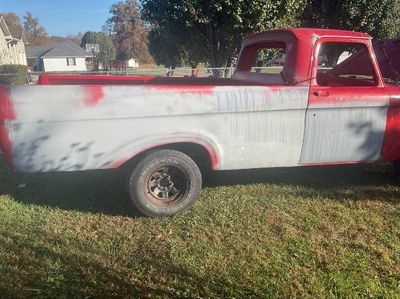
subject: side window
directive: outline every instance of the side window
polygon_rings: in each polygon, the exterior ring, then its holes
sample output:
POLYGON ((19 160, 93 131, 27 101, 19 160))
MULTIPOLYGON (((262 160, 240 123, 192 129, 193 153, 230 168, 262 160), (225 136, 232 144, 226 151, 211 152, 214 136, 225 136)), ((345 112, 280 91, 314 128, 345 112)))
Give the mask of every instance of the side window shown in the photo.
POLYGON ((318 54, 318 61, 317 84, 321 86, 373 86, 377 85, 376 77, 369 54, 368 50, 365 44, 357 43, 348 43, 326 42, 321 45, 318 54))
POLYGON ((285 47, 267 48, 264 47, 257 49, 255 57, 251 68, 251 72, 255 73, 274 74, 279 74, 283 69, 285 63, 286 55, 285 47))

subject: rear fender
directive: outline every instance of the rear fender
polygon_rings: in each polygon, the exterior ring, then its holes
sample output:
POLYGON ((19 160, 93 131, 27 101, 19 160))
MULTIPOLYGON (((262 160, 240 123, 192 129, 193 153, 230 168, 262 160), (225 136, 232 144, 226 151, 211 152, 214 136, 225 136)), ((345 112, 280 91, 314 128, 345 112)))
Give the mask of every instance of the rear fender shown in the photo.
POLYGON ((132 159, 145 152, 159 147, 164 147, 169 145, 173 146, 173 145, 185 143, 190 144, 195 144, 201 146, 208 152, 211 163, 211 168, 214 170, 218 170, 220 166, 221 156, 219 148, 217 144, 210 139, 206 137, 202 136, 179 136, 164 138, 162 138, 155 140, 143 142, 138 142, 137 140, 113 153, 108 157, 108 162, 105 163, 106 166, 101 168, 105 168, 112 169, 117 168, 121 166, 132 159), (112 157, 112 161, 109 161, 111 157, 112 157))

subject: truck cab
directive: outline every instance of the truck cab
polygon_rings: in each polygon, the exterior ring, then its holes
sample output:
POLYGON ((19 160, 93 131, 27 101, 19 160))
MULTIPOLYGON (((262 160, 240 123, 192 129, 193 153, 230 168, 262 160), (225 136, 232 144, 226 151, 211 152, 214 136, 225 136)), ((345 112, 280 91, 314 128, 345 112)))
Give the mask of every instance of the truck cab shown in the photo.
POLYGON ((400 60, 400 40, 378 41, 373 44, 370 36, 363 33, 339 30, 302 28, 287 30, 276 30, 253 35, 245 39, 243 43, 237 68, 234 79, 281 86, 309 86, 308 101, 305 115, 304 134, 301 157, 299 161, 300 165, 370 162, 380 159, 394 161, 400 159, 399 134, 400 123, 399 110, 399 88, 395 81, 399 80, 400 60), (260 60, 276 55, 284 59, 276 68, 260 67, 260 60))

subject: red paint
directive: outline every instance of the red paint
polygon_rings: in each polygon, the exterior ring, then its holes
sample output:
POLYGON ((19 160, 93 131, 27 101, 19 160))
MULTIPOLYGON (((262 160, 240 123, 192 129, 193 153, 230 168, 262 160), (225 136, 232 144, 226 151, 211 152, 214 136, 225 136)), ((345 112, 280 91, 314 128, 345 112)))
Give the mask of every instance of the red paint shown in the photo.
POLYGON ((340 106, 342 104, 349 104, 353 103, 359 106, 364 104, 366 106, 369 104, 378 104, 384 106, 388 106, 390 101, 390 95, 384 87, 372 86, 366 86, 354 88, 350 88, 345 86, 341 87, 337 86, 333 87, 329 86, 324 86, 312 85, 310 89, 309 100, 309 107, 318 106, 322 104, 327 106, 327 108, 330 107, 340 106))
POLYGON ((39 78, 38 84, 41 85, 111 85, 135 85, 144 84, 149 81, 153 80, 156 77, 146 76, 119 76, 97 75, 78 75, 56 74, 42 74, 39 78))
MULTIPOLYGON (((379 65, 380 70, 384 78, 390 78, 396 80, 397 76, 400 71, 400 38, 396 39, 388 40, 382 40, 374 41, 373 46, 374 52, 379 65)), ((354 72, 358 74, 365 74, 369 72, 369 61, 368 61, 365 49, 354 54, 348 59, 344 61, 339 65, 335 67, 335 72, 350 73, 354 72)))
POLYGON ((238 63, 238 71, 248 72, 251 68, 254 62, 255 56, 258 48, 266 47, 270 48, 277 47, 282 48, 284 44, 286 51, 286 60, 282 70, 281 74, 265 76, 265 84, 290 84, 309 85, 311 74, 310 70, 311 64, 310 56, 312 57, 315 42, 318 38, 325 37, 335 37, 341 41, 351 39, 349 38, 368 41, 370 40, 370 36, 366 34, 357 32, 327 29, 303 28, 295 28, 291 29, 284 29, 267 31, 249 36, 243 41, 238 63))
POLYGON ((103 86, 99 86, 95 85, 94 86, 88 85, 90 86, 84 86, 84 88, 87 94, 87 96, 84 103, 86 105, 84 106, 90 107, 94 106, 100 103, 104 96, 103 86))
POLYGON ((196 138, 187 138, 183 139, 171 138, 173 139, 163 142, 147 147, 141 149, 137 151, 132 155, 126 158, 120 159, 109 164, 104 168, 113 169, 118 168, 128 161, 142 153, 147 151, 161 146, 177 144, 178 143, 192 143, 200 145, 204 147, 207 151, 211 162, 211 166, 212 170, 217 170, 218 164, 218 156, 216 152, 212 146, 200 139, 196 138))
POLYGON ((385 134, 384 140, 382 148, 382 159, 386 161, 393 161, 400 160, 400 105, 392 106, 388 108, 386 125, 385 134))
MULTIPOLYGON (((359 105, 378 104, 384 106, 388 106, 390 101, 390 94, 385 88, 373 50, 370 38, 364 34, 354 34, 354 37, 350 32, 346 39, 346 35, 336 36, 323 36, 315 42, 311 70, 311 82, 309 98, 309 106, 312 107, 315 105, 325 105, 329 107, 339 106, 344 103, 350 104, 353 103, 359 105), (325 43, 344 43, 358 43, 362 48, 358 53, 366 60, 364 64, 369 64, 372 68, 372 73, 376 82, 364 80, 364 81, 346 77, 346 78, 335 76, 341 72, 342 64, 339 64, 327 74, 318 74, 318 81, 317 83, 318 61, 319 49, 325 43), (323 82, 323 86, 319 85, 318 82, 323 82)), ((350 64, 357 67, 357 60, 352 56, 344 61, 343 65, 350 64)))
POLYGON ((123 159, 115 161, 107 165, 105 168, 110 169, 114 169, 118 168, 124 164, 126 162, 135 156, 139 154, 135 154, 134 156, 128 159, 123 159))
POLYGON ((400 72, 400 38, 396 39, 390 40, 383 40, 374 42, 374 48, 377 59, 382 75, 386 78, 390 78, 394 80, 398 79, 398 75, 400 72))
POLYGON ((263 32, 250 35, 244 39, 244 43, 251 44, 255 39, 268 40, 271 33, 283 34, 289 33, 295 36, 299 39, 308 39, 311 37, 329 36, 332 37, 357 38, 364 38, 368 39, 372 38, 368 34, 359 32, 345 30, 331 29, 307 28, 288 28, 284 29, 277 29, 263 32))
POLYGON ((85 75, 41 74, 38 83, 40 85, 125 85, 130 86, 135 85, 156 86, 162 88, 166 86, 191 86, 195 87, 202 86, 245 86, 250 85, 255 86, 264 85, 266 84, 257 83, 246 80, 238 80, 227 78, 218 78, 208 77, 204 78, 178 77, 162 77, 140 76, 125 76, 91 75, 85 75))
POLYGON ((39 82, 36 84, 40 85, 51 85, 50 80, 49 82, 49 77, 45 75, 40 75, 38 81, 39 82))
POLYGON ((14 169, 12 153, 12 142, 9 130, 6 123, 10 120, 14 120, 16 116, 13 107, 12 102, 9 97, 10 91, 8 87, 0 86, 0 150, 4 153, 6 160, 8 166, 11 170, 14 169))

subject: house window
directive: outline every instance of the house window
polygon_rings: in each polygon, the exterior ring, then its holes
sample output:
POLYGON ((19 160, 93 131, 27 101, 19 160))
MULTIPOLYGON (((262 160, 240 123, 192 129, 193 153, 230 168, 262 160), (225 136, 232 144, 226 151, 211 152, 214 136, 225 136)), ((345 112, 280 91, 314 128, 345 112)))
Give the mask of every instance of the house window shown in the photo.
POLYGON ((67 58, 67 66, 76 66, 76 58, 67 58))

